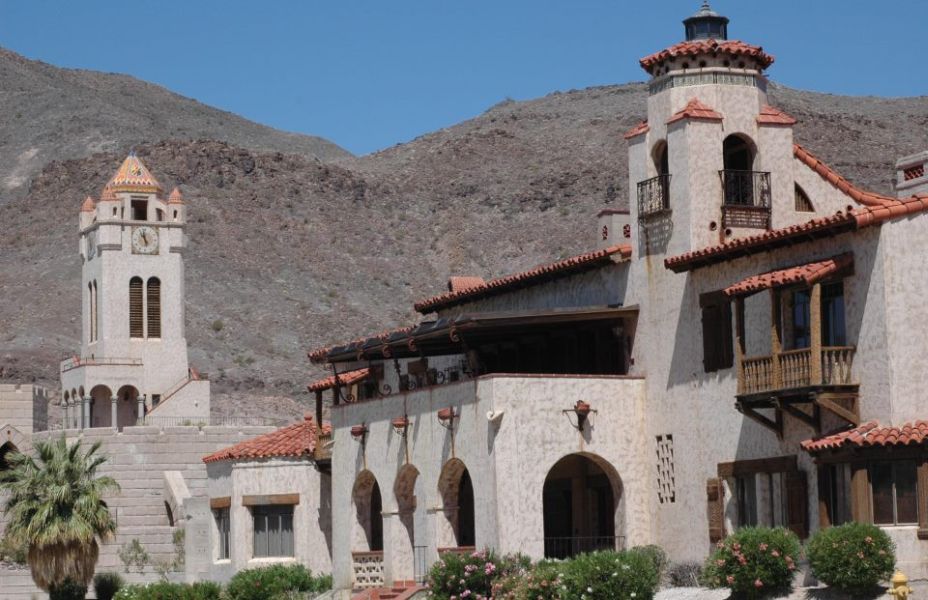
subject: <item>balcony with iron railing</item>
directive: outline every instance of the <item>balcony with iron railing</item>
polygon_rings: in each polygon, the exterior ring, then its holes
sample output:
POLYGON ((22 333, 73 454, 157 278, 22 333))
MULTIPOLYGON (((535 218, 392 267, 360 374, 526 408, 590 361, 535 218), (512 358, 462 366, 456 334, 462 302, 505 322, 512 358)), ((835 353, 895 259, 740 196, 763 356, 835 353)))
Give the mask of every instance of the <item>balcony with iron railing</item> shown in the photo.
POLYGON ((670 212, 669 192, 671 174, 662 174, 655 177, 637 183, 638 213, 639 220, 668 213, 670 212))
POLYGON ((722 217, 723 228, 753 228, 766 229, 770 228, 771 199, 770 173, 766 172, 724 169, 719 172, 723 194, 722 217))

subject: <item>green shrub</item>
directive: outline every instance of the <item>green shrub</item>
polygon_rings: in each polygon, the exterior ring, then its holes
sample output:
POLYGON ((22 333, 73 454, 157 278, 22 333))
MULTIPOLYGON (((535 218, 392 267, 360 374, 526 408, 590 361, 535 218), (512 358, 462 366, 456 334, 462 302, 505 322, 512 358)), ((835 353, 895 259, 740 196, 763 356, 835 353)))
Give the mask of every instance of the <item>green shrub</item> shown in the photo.
POLYGON ((331 589, 332 581, 331 576, 314 577, 309 569, 302 565, 273 565, 268 567, 244 570, 235 574, 227 585, 226 594, 228 600, 268 600, 284 592, 322 592, 331 589))
POLYGON ((629 551, 640 553, 651 561, 657 571, 659 581, 662 579, 667 567, 668 561, 666 552, 659 546, 653 545, 638 546, 634 547, 629 551))
POLYGON ((588 554, 582 554, 565 563, 563 572, 562 585, 563 597, 572 599, 601 600, 608 600, 616 598, 646 600, 653 598, 659 585, 658 573, 652 559, 644 553, 636 551, 601 551, 588 554))
POLYGON ((0 561, 7 561, 18 564, 26 564, 27 552, 28 548, 26 544, 16 541, 11 536, 5 535, 0 539, 0 561))
POLYGON ((563 580, 563 573, 566 563, 546 562, 540 562, 526 573, 518 582, 511 600, 567 600, 563 580))
POLYGON ((123 578, 117 573, 97 573, 93 579, 93 586, 97 600, 112 600, 115 595, 124 584, 123 578))
POLYGON ((130 585, 120 588, 113 600, 221 600, 221 586, 217 583, 205 581, 192 584, 172 583, 163 581, 146 585, 130 585))
POLYGON ((50 600, 85 600, 87 590, 86 586, 79 584, 67 578, 63 583, 51 586, 48 591, 50 600))
POLYGON ((867 591, 892 575, 895 564, 895 548, 893 543, 885 532, 875 525, 860 523, 849 523, 844 525, 823 529, 817 532, 808 543, 806 550, 812 572, 816 578, 828 585, 846 592, 858 592, 867 591))
POLYGON ((798 540, 794 533, 783 528, 750 527, 741 529, 721 542, 707 560, 704 571, 704 582, 711 587, 729 587, 735 597, 756 598, 788 591, 791 587, 796 568, 795 562, 798 558, 801 548, 798 540))

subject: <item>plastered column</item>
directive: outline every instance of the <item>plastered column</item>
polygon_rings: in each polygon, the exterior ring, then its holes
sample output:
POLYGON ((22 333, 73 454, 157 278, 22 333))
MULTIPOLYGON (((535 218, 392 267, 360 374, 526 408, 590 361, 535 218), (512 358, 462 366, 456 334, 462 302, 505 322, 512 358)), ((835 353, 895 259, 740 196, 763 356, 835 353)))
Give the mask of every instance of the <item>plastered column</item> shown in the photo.
POLYGON ((114 429, 118 429, 118 416, 117 418, 118 410, 118 399, 115 395, 111 399, 111 427, 114 429))

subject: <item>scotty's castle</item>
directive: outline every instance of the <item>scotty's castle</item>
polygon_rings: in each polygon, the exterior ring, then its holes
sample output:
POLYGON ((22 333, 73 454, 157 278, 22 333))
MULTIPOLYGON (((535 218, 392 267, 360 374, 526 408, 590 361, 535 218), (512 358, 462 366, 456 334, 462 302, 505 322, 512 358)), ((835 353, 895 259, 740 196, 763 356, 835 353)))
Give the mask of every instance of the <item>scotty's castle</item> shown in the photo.
MULTIPOLYGON (((155 181, 136 157, 129 157, 101 199, 86 201, 81 215, 84 333, 81 355, 61 365, 68 437, 90 436, 103 427, 111 444, 143 435, 212 436, 198 466, 164 467, 159 492, 171 515, 158 526, 193 529, 198 559, 187 564, 187 578, 223 578, 246 566, 293 559, 334 573, 336 589, 416 585, 440 554, 484 548, 557 559, 594 549, 658 543, 675 561, 704 559, 712 544, 742 525, 787 526, 803 538, 820 528, 852 520, 880 524, 897 544, 900 568, 916 578, 928 575, 928 416, 924 400, 928 279, 928 152, 900 159, 894 197, 859 189, 793 140, 794 118, 768 102, 765 72, 775 59, 760 47, 728 38, 728 19, 705 7, 684 22, 686 40, 639 60, 650 77, 646 119, 628 133, 629 209, 600 211, 587 253, 495 279, 453 275, 442 293, 415 303, 420 322, 310 351, 310 359, 332 374, 310 385, 317 409, 303 421, 253 438, 243 429, 209 425, 195 435, 169 418, 209 418, 208 382, 187 366, 182 313, 183 202, 178 192, 163 202, 153 184, 148 192, 121 186, 134 177, 155 181)), ((29 432, 14 423, 4 428, 12 443, 28 445, 29 432)))

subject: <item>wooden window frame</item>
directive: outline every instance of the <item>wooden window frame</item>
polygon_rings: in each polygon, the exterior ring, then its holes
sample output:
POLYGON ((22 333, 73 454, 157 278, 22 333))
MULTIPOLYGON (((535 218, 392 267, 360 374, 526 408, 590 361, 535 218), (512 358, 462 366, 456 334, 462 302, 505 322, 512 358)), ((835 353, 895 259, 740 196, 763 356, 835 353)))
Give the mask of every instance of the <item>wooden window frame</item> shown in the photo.
POLYGON ((292 558, 296 556, 296 546, 295 515, 294 504, 260 504, 251 506, 253 524, 252 541, 252 554, 254 558, 292 558), (262 518, 266 520, 267 548, 259 548, 257 521, 262 518), (285 533, 284 520, 289 515, 290 529, 289 552, 284 547, 284 537, 285 533), (280 549, 280 553, 272 553, 271 546, 271 536, 279 536, 277 544, 280 549))
POLYGON ((924 510, 919 504, 919 483, 918 479, 919 463, 910 459, 895 459, 889 458, 885 460, 876 459, 868 462, 868 478, 870 490, 871 522, 879 527, 894 527, 918 525, 921 521, 924 510), (915 521, 908 521, 900 522, 898 513, 897 480, 897 475, 899 468, 902 463, 911 464, 915 471, 916 515, 915 521), (875 523, 876 505, 875 498, 873 494, 873 470, 878 466, 889 465, 891 472, 892 510, 893 518, 891 523, 875 523))

